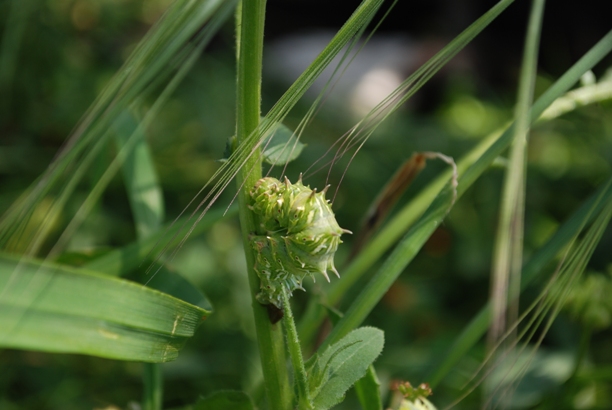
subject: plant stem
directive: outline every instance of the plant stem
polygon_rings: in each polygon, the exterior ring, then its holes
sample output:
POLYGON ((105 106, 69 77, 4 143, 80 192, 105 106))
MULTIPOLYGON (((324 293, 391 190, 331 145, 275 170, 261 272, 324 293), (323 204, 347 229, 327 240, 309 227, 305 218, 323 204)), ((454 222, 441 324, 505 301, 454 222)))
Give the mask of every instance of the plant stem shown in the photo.
POLYGON ((309 393, 307 377, 302 354, 301 348, 295 323, 286 289, 283 287, 283 308, 284 310, 283 323, 286 335, 288 349, 293 369, 299 397, 299 404, 298 408, 301 410, 310 410, 314 409, 309 393))
POLYGON ((243 0, 237 16, 237 54, 238 58, 237 79, 237 144, 251 143, 253 147, 246 147, 254 152, 245 162, 237 176, 239 194, 240 218, 252 299, 252 303, 265 387, 269 408, 275 410, 286 410, 291 408, 291 393, 285 358, 284 342, 280 324, 270 324, 266 309, 256 301, 255 296, 259 290, 260 282, 254 269, 255 259, 254 252, 250 245, 249 235, 256 230, 254 216, 248 208, 250 189, 261 176, 261 160, 259 149, 254 150, 257 139, 248 137, 258 129, 260 117, 261 80, 264 24, 266 0, 243 0))
POLYGON ((143 382, 144 386, 143 397, 143 410, 162 410, 163 390, 163 381, 161 369, 161 365, 154 363, 143 363, 143 382))

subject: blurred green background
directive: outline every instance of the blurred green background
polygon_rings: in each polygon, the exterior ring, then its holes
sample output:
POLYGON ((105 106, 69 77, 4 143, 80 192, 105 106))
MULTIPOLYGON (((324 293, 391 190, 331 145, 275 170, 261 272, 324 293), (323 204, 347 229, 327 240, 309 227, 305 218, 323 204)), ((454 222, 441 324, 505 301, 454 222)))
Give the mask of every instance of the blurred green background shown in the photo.
MULTIPOLYGON (((0 3, 0 213, 4 211, 43 172, 93 100, 171 0, 35 0, 5 1, 0 3)), ((371 200, 385 182, 414 151, 438 151, 458 159, 479 141, 511 120, 528 3, 517 3, 421 91, 410 104, 383 124, 358 154, 343 179, 333 206, 341 226, 356 232, 371 200)), ((490 169, 455 206, 447 219, 372 314, 367 322, 386 331, 385 351, 375 364, 384 386, 397 377, 418 384, 487 299, 493 238, 495 234, 503 167, 490 169)), ((169 265, 206 292, 216 310, 174 362, 163 365, 166 408, 178 407, 218 389, 248 389, 255 378, 258 364, 239 226, 235 218, 218 223, 207 233, 190 239, 169 265)), ((217 169, 227 138, 234 134, 234 32, 229 21, 146 132, 164 193, 168 222, 178 215, 217 169)), ((609 175, 612 156, 612 104, 608 102, 586 107, 533 129, 529 149, 525 246, 526 258, 609 175)), ((48 409, 129 408, 141 397, 141 365, 82 356, 0 350, 0 409, 48 409)), ((570 388, 564 387, 586 321, 584 314, 562 313, 545 339, 537 359, 560 370, 527 379, 517 395, 522 408, 544 408, 551 403, 565 403, 558 408, 612 408, 612 309, 604 294, 594 309, 599 321, 588 352, 587 370, 570 388)), ((269 109, 295 76, 292 66, 310 35, 337 29, 357 2, 331 12, 326 2, 270 1, 267 28, 270 53, 264 68, 263 108, 269 109), (294 54, 284 54, 282 43, 292 40, 294 54)), ((403 78, 489 7, 483 2, 434 1, 400 4, 379 33, 385 44, 399 41, 409 61, 390 62, 389 70, 403 78)), ((609 29, 609 19, 594 2, 582 2, 578 11, 568 2, 551 2, 544 25, 541 66, 535 93, 540 93, 609 29)), ((117 176, 94 211, 70 242, 69 250, 79 252, 101 251, 133 242, 136 236, 124 184, 117 176)), ((363 84, 367 63, 361 74, 338 86, 338 96, 330 99, 302 137, 307 146, 300 158, 288 166, 287 174, 292 180, 325 154, 329 147, 357 121, 351 91, 363 84)), ((590 275, 604 281, 594 288, 612 290, 610 282, 612 234, 608 229, 590 264, 590 275)), ((448 166, 433 160, 403 196, 400 206, 448 166)), ((434 394, 434 403, 445 403, 458 396, 464 378, 447 379, 434 394)), ((476 351, 460 364, 463 376, 475 370, 483 352, 476 351)), ((335 190, 349 161, 347 157, 333 167, 329 180, 335 190)), ((294 129, 311 102, 306 98, 285 122, 294 129)), ((295 294, 297 316, 309 296, 323 281, 307 284, 308 293, 295 294)), ((307 175, 306 184, 323 188, 328 169, 307 175)), ((335 259, 340 272, 352 244, 349 236, 335 259)), ((234 188, 227 190, 216 206, 227 206, 236 192, 234 188)), ((103 155, 92 172, 100 172, 110 163, 112 146, 106 162, 103 155)), ((75 196, 83 197, 92 187, 84 180, 75 196)), ((612 59, 596 68, 595 77, 603 77, 612 59)), ((479 397, 466 399, 462 408, 476 408, 479 397)), ((357 408, 351 392, 343 408, 357 408)), ((586 284, 582 302, 593 295, 586 284)), ((535 287, 526 300, 538 292, 535 287)))

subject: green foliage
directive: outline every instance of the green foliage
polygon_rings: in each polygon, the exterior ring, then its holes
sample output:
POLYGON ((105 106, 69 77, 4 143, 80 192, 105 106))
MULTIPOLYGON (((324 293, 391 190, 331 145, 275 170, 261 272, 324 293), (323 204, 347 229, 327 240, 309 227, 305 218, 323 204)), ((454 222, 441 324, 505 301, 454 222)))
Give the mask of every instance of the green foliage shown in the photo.
MULTIPOLYGON (((0 408, 67 408, 131 407, 142 385, 135 374, 144 373, 143 408, 298 409, 357 408, 357 398, 365 410, 384 409, 391 378, 422 380, 435 387, 435 405, 473 408, 502 403, 524 408, 610 407, 609 342, 609 277, 581 272, 609 270, 608 235, 612 186, 609 181, 610 77, 593 78, 612 49, 612 33, 608 33, 558 78, 536 69, 542 2, 535 0, 527 37, 514 124, 506 129, 513 100, 470 73, 451 71, 435 110, 412 111, 399 108, 514 2, 501 0, 399 84, 396 90, 356 123, 325 106, 326 94, 367 46, 366 29, 376 35, 383 0, 364 0, 304 72, 278 99, 260 88, 271 84, 262 74, 265 1, 244 0, 237 14, 237 82, 234 76, 229 18, 237 2, 219 0, 155 2, 13 1, 0 5, 3 36, 0 51, 0 131, 8 142, 0 148, 1 229, 0 285, 0 408), (376 191, 411 152, 433 150, 459 158, 456 196, 449 173, 428 165, 382 228, 352 261, 340 245, 341 225, 354 230, 376 191), (481 339, 496 314, 487 299, 492 238, 498 236, 497 265, 522 277, 501 295, 521 296, 520 316, 502 329, 500 343, 486 346, 481 339), (266 175, 304 175, 310 186, 334 185, 333 205, 299 181, 296 185, 262 177, 262 164, 277 166, 266 175), (304 94, 329 67, 334 74, 311 106, 304 94), (304 276, 335 271, 334 256, 343 275, 332 283, 303 281, 304 276), (286 308, 283 323, 271 323, 261 302, 286 308), (291 299, 300 321, 297 332, 287 293, 304 286, 309 292, 291 299), (236 134, 226 162, 216 162, 228 135, 236 134), (141 367, 129 361, 160 362, 178 359, 175 363, 141 367), (162 16, 137 45, 142 29, 158 16, 162 16), (244 250, 240 243, 235 214, 240 213, 244 250), (195 330, 212 311, 211 300, 216 308, 200 333, 195 330), (334 328, 327 334, 324 318, 331 316, 334 328), (217 47, 201 54, 214 35, 217 47), (491 226, 502 208, 500 228, 491 226), (504 193, 500 169, 507 167, 504 193), (89 357, 40 353, 78 353, 89 357), (305 366, 301 355, 312 354, 305 366)), ((393 410, 435 408, 426 398, 414 397, 389 404, 393 410)))
POLYGON ((307 367, 310 395, 313 399, 316 409, 328 409, 342 401, 347 390, 365 374, 371 364, 381 354, 384 343, 384 333, 378 329, 367 327, 363 327, 353 331, 336 343, 330 346, 321 353, 313 356, 306 365, 307 367))

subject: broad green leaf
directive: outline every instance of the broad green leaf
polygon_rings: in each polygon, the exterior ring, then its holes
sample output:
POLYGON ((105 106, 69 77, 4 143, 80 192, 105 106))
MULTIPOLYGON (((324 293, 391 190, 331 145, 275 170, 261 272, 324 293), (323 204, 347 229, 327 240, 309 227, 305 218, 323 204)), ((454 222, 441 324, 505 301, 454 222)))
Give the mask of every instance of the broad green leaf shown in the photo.
POLYGON ((310 377, 318 382, 312 389, 311 393, 316 409, 327 409, 341 402, 347 390, 364 375, 369 367, 382 351, 384 343, 384 335, 381 330, 369 327, 363 327, 353 331, 336 343, 327 348, 317 360, 319 366, 313 366, 314 372, 310 377))
POLYGON ((193 406, 193 410, 253 410, 255 408, 250 398, 246 393, 239 391, 218 391, 205 398, 201 399, 193 406))
POLYGON ((12 256, 0 255, 0 346, 13 348, 62 353, 78 353, 116 359, 152 362, 162 362, 176 359, 179 349, 211 312, 168 295, 136 283, 106 276, 85 270, 31 260, 18 260, 12 256))
MULTIPOLYGON (((126 273, 125 278, 145 285, 150 288, 155 289, 202 308, 209 311, 213 310, 211 304, 207 298, 199 289, 178 273, 174 272, 165 265, 148 260, 143 260, 138 266, 131 267, 132 271, 126 273)), ((69 252, 61 255, 54 261, 56 264, 67 265, 74 267, 81 267, 85 266, 85 269, 90 270, 87 266, 97 259, 98 250, 92 252, 69 252)))
POLYGON ((281 123, 278 123, 273 135, 270 138, 264 145, 262 153, 263 160, 269 164, 274 165, 284 165, 298 157, 301 153, 305 145, 298 140, 293 138, 293 131, 281 123))

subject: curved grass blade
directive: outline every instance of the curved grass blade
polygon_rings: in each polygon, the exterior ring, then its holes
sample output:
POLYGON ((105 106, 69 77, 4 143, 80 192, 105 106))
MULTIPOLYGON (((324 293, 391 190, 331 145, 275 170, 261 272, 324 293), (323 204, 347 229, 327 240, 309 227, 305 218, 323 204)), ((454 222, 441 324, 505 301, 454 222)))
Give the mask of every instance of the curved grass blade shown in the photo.
POLYGON ((509 163, 505 172, 501 206, 494 250, 490 298, 494 312, 489 333, 489 343, 494 344, 505 330, 507 323, 514 323, 518 316, 518 297, 520 293, 520 279, 523 256, 523 249, 526 167, 527 141, 529 134, 529 108, 533 101, 533 95, 537 70, 537 61, 539 40, 544 8, 544 0, 536 0, 532 4, 523 57, 515 115, 515 123, 513 141, 510 148, 509 163))
MULTIPOLYGON (((341 298, 357 281, 374 262, 380 258, 423 213, 451 178, 451 172, 444 172, 424 189, 415 199, 410 202, 391 219, 366 247, 359 253, 349 266, 343 269, 341 280, 334 282, 330 287, 326 295, 327 303, 336 304, 341 298)), ((567 112, 585 105, 612 99, 612 77, 595 84, 583 87, 568 92, 554 101, 538 119, 537 123, 554 119, 567 112)), ((459 174, 463 174, 465 170, 477 161, 499 137, 498 133, 494 133, 480 143, 457 163, 459 174)), ((310 340, 305 334, 312 335, 318 325, 319 321, 312 319, 316 316, 322 318, 324 310, 311 304, 305 318, 300 324, 300 330, 303 340, 310 340)))
MULTIPOLYGON (((421 248, 446 215, 449 207, 453 200, 453 190, 451 186, 447 186, 438 196, 420 219, 408 232, 366 287, 353 302, 343 318, 334 328, 322 346, 326 346, 338 340, 352 330, 359 326, 372 309, 421 248)), ((582 74, 591 68, 612 50, 612 31, 610 31, 536 101, 530 111, 530 122, 535 121, 553 101, 567 91, 571 86, 577 82, 582 74)), ((479 159, 460 176, 457 191, 458 199, 490 165, 510 144, 514 130, 512 125, 479 159)))
POLYGON ((62 353, 77 353, 122 360, 131 360, 149 362, 163 362, 175 359, 179 350, 202 322, 211 312, 160 292, 135 283, 98 274, 84 270, 30 260, 19 260, 11 256, 0 255, 0 330, 0 346, 12 348, 62 353))

